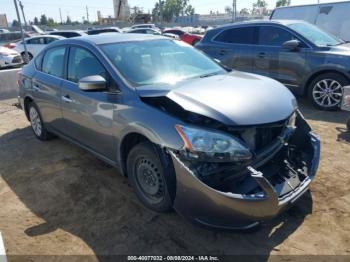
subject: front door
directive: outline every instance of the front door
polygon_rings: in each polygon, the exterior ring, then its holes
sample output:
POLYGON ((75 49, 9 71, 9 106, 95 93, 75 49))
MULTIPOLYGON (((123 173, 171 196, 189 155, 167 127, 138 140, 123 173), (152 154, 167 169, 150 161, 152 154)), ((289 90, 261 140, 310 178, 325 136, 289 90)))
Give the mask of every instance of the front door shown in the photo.
POLYGON ((118 95, 111 95, 107 92, 103 91, 83 91, 79 89, 78 83, 81 78, 94 75, 100 75, 109 80, 108 74, 106 70, 92 53, 86 49, 79 47, 71 47, 69 53, 67 75, 67 80, 63 80, 61 97, 62 101, 62 112, 66 127, 65 134, 83 145, 104 156, 110 159, 115 159, 115 142, 112 135, 114 109, 116 100, 118 99, 118 95))
POLYGON ((298 39, 291 33, 285 29, 280 27, 267 25, 259 27, 258 45, 255 52, 254 69, 254 73, 270 77, 280 82, 293 89, 299 86, 307 71, 307 65, 306 61, 308 48, 307 45, 298 39), (300 42, 300 49, 292 51, 282 47, 283 43, 290 40, 299 40, 300 42))

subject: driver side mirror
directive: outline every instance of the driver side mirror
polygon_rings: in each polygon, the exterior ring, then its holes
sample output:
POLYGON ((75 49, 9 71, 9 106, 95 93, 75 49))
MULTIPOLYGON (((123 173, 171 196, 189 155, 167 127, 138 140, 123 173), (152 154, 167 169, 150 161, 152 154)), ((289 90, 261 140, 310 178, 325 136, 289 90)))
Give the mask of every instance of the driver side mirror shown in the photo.
POLYGON ((300 41, 296 40, 291 40, 287 41, 282 44, 282 48, 292 51, 295 51, 299 49, 300 45, 300 41))
POLYGON ((90 76, 84 77, 79 80, 79 88, 84 91, 99 91, 106 90, 107 88, 107 83, 106 79, 99 75, 94 75, 90 76))

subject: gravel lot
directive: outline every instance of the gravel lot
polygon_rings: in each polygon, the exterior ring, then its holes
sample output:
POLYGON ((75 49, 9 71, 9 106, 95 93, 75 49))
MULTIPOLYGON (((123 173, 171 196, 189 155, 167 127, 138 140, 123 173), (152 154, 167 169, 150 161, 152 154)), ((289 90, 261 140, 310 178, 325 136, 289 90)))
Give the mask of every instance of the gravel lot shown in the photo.
POLYGON ((295 206, 274 220, 264 223, 258 231, 249 233, 215 232, 199 228, 188 223, 174 212, 169 214, 156 214, 146 209, 139 203, 127 181, 113 169, 78 147, 60 139, 47 142, 41 142, 35 139, 23 112, 12 106, 13 100, 0 101, 0 228, 10 260, 12 255, 93 255, 88 258, 94 261, 104 255, 119 254, 209 254, 213 255, 234 254, 262 255, 263 259, 274 259, 276 255, 350 255, 350 134, 345 129, 345 121, 347 114, 343 112, 323 112, 314 110, 307 103, 301 102, 302 111, 313 127, 320 134, 322 141, 322 158, 318 175, 311 188, 311 193, 300 199, 295 206))

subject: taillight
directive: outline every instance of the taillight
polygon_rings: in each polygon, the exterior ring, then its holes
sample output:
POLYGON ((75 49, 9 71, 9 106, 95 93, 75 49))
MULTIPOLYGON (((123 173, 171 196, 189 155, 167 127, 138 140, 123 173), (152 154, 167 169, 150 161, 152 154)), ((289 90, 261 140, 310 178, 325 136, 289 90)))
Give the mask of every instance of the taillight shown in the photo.
POLYGON ((9 43, 4 46, 10 49, 12 49, 16 47, 16 44, 14 43, 9 43))

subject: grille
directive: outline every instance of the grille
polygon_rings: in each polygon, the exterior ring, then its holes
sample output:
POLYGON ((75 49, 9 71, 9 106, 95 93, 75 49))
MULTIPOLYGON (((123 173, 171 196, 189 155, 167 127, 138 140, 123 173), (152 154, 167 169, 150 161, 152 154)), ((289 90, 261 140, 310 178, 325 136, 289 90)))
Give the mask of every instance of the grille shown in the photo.
POLYGON ((22 63, 22 57, 21 56, 17 56, 13 58, 12 63, 22 63))
POLYGON ((269 125, 255 126, 248 127, 237 129, 233 127, 228 130, 231 134, 242 139, 248 146, 251 150, 257 153, 262 150, 269 146, 276 141, 276 140, 282 133, 287 124, 287 121, 281 121, 281 122, 270 124, 269 125))

